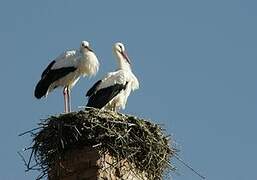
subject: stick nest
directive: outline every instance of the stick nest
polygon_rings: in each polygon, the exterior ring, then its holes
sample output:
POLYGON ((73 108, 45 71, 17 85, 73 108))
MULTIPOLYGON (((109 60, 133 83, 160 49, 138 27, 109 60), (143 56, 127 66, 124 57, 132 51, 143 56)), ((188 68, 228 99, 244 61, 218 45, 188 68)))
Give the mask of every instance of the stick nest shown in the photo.
POLYGON ((144 173, 144 176, 148 179, 161 179, 167 170, 171 171, 175 170, 174 166, 171 163, 171 157, 176 153, 176 149, 172 147, 171 139, 165 135, 164 130, 158 125, 139 118, 110 111, 104 111, 92 108, 86 108, 85 111, 74 112, 57 116, 53 116, 39 123, 39 127, 35 133, 31 131, 33 139, 33 145, 27 149, 31 149, 31 153, 28 164, 26 163, 28 170, 34 169, 39 170, 42 174, 37 178, 40 179, 47 175, 50 169, 58 160, 62 160, 66 152, 73 149, 85 147, 95 148, 99 153, 103 155, 107 153, 118 160, 126 160, 135 173, 144 173), (35 164, 31 165, 31 159, 34 159, 35 164))

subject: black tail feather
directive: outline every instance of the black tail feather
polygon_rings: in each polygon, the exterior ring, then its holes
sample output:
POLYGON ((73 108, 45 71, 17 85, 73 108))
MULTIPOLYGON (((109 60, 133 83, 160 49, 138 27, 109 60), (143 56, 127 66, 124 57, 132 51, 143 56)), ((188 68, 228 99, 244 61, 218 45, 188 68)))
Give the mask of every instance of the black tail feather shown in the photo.
POLYGON ((34 96, 38 99, 39 99, 46 95, 49 87, 51 83, 48 82, 50 81, 45 81, 45 79, 41 79, 36 86, 34 93, 34 96))

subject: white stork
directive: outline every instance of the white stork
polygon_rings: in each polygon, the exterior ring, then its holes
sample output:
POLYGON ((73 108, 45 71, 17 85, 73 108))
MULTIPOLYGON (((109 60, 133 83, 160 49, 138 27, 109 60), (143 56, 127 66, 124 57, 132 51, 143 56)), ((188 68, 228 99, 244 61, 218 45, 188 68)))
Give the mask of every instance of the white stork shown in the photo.
POLYGON ((118 68, 116 71, 108 73, 103 79, 98 81, 90 88, 86 94, 87 97, 89 97, 88 101, 87 106, 102 109, 106 109, 116 111, 120 109, 124 109, 127 101, 127 99, 130 94, 130 92, 135 90, 139 88, 139 83, 136 77, 133 73, 131 69, 131 63, 128 57, 123 44, 119 42, 114 44, 113 49, 114 55, 116 56, 118 64, 118 68))
POLYGON ((89 45, 88 41, 82 41, 81 45, 79 50, 73 50, 65 51, 49 64, 43 72, 41 76, 41 80, 37 83, 34 94, 36 98, 40 99, 41 98, 48 95, 48 93, 58 87, 63 87, 63 91, 65 107, 65 113, 66 113, 71 111, 70 92, 71 88, 74 86, 81 76, 88 76, 95 75, 98 71, 99 67, 99 63, 97 58, 95 54, 89 45))

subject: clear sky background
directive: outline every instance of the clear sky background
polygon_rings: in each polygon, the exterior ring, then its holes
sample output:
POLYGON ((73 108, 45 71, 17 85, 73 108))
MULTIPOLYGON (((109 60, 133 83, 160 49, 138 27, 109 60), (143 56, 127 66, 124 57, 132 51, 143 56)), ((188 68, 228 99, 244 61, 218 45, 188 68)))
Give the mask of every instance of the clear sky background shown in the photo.
MULTIPOLYGON (((0 95, 1 115, 0 138, 1 145, 0 152, 0 180, 22 180, 35 179, 37 173, 24 172, 25 168, 17 152, 30 144, 30 136, 18 137, 18 134, 35 127, 41 119, 63 111, 63 97, 60 89, 49 95, 47 99, 38 100, 33 97, 34 88, 43 70, 49 62, 63 51, 69 49, 78 48, 82 40, 89 40, 101 63, 100 70, 96 77, 90 79, 81 79, 72 91, 72 103, 73 109, 78 110, 78 106, 86 104, 85 92, 92 84, 106 73, 116 68, 116 62, 112 53, 112 45, 119 40, 125 44, 133 65, 133 70, 140 81, 141 88, 130 95, 125 112, 149 119, 164 126, 169 134, 173 136, 181 150, 180 154, 182 158, 210 180, 249 180, 257 179, 256 163, 257 159, 257 83, 256 79, 257 55, 257 1, 251 0, 219 0, 211 1, 207 0, 127 1, 88 1, 84 0, 78 1, 66 0, 58 1, 48 0, 40 1, 30 0, 24 1, 2 0, 0 7, 0 39, 1 67, 0 76, 1 86, 0 95)), ((172 174, 174 180, 198 180, 199 178, 190 171, 176 162, 180 175, 172 174)))

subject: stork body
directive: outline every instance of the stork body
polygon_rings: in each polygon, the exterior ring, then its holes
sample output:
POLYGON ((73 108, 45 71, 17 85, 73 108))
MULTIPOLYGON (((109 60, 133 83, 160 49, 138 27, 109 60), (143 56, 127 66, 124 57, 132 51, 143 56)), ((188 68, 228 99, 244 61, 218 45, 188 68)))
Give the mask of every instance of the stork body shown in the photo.
POLYGON ((139 88, 139 83, 136 77, 131 70, 131 66, 130 61, 125 51, 125 46, 121 43, 116 43, 113 48, 114 53, 117 59, 118 65, 118 70, 113 72, 108 73, 103 79, 96 82, 88 91, 86 95, 89 97, 87 106, 102 109, 117 111, 120 109, 124 109, 126 105, 129 96, 131 92, 139 88))
POLYGON ((57 87, 63 87, 64 100, 65 106, 65 112, 70 112, 71 108, 70 95, 70 91, 77 82, 81 76, 88 76, 95 75, 99 68, 99 63, 97 57, 89 46, 89 43, 86 41, 82 41, 81 46, 79 50, 74 50, 66 51, 59 56, 48 65, 46 69, 42 73, 40 81, 37 83, 34 94, 36 98, 40 99, 44 96, 46 96, 57 87))

